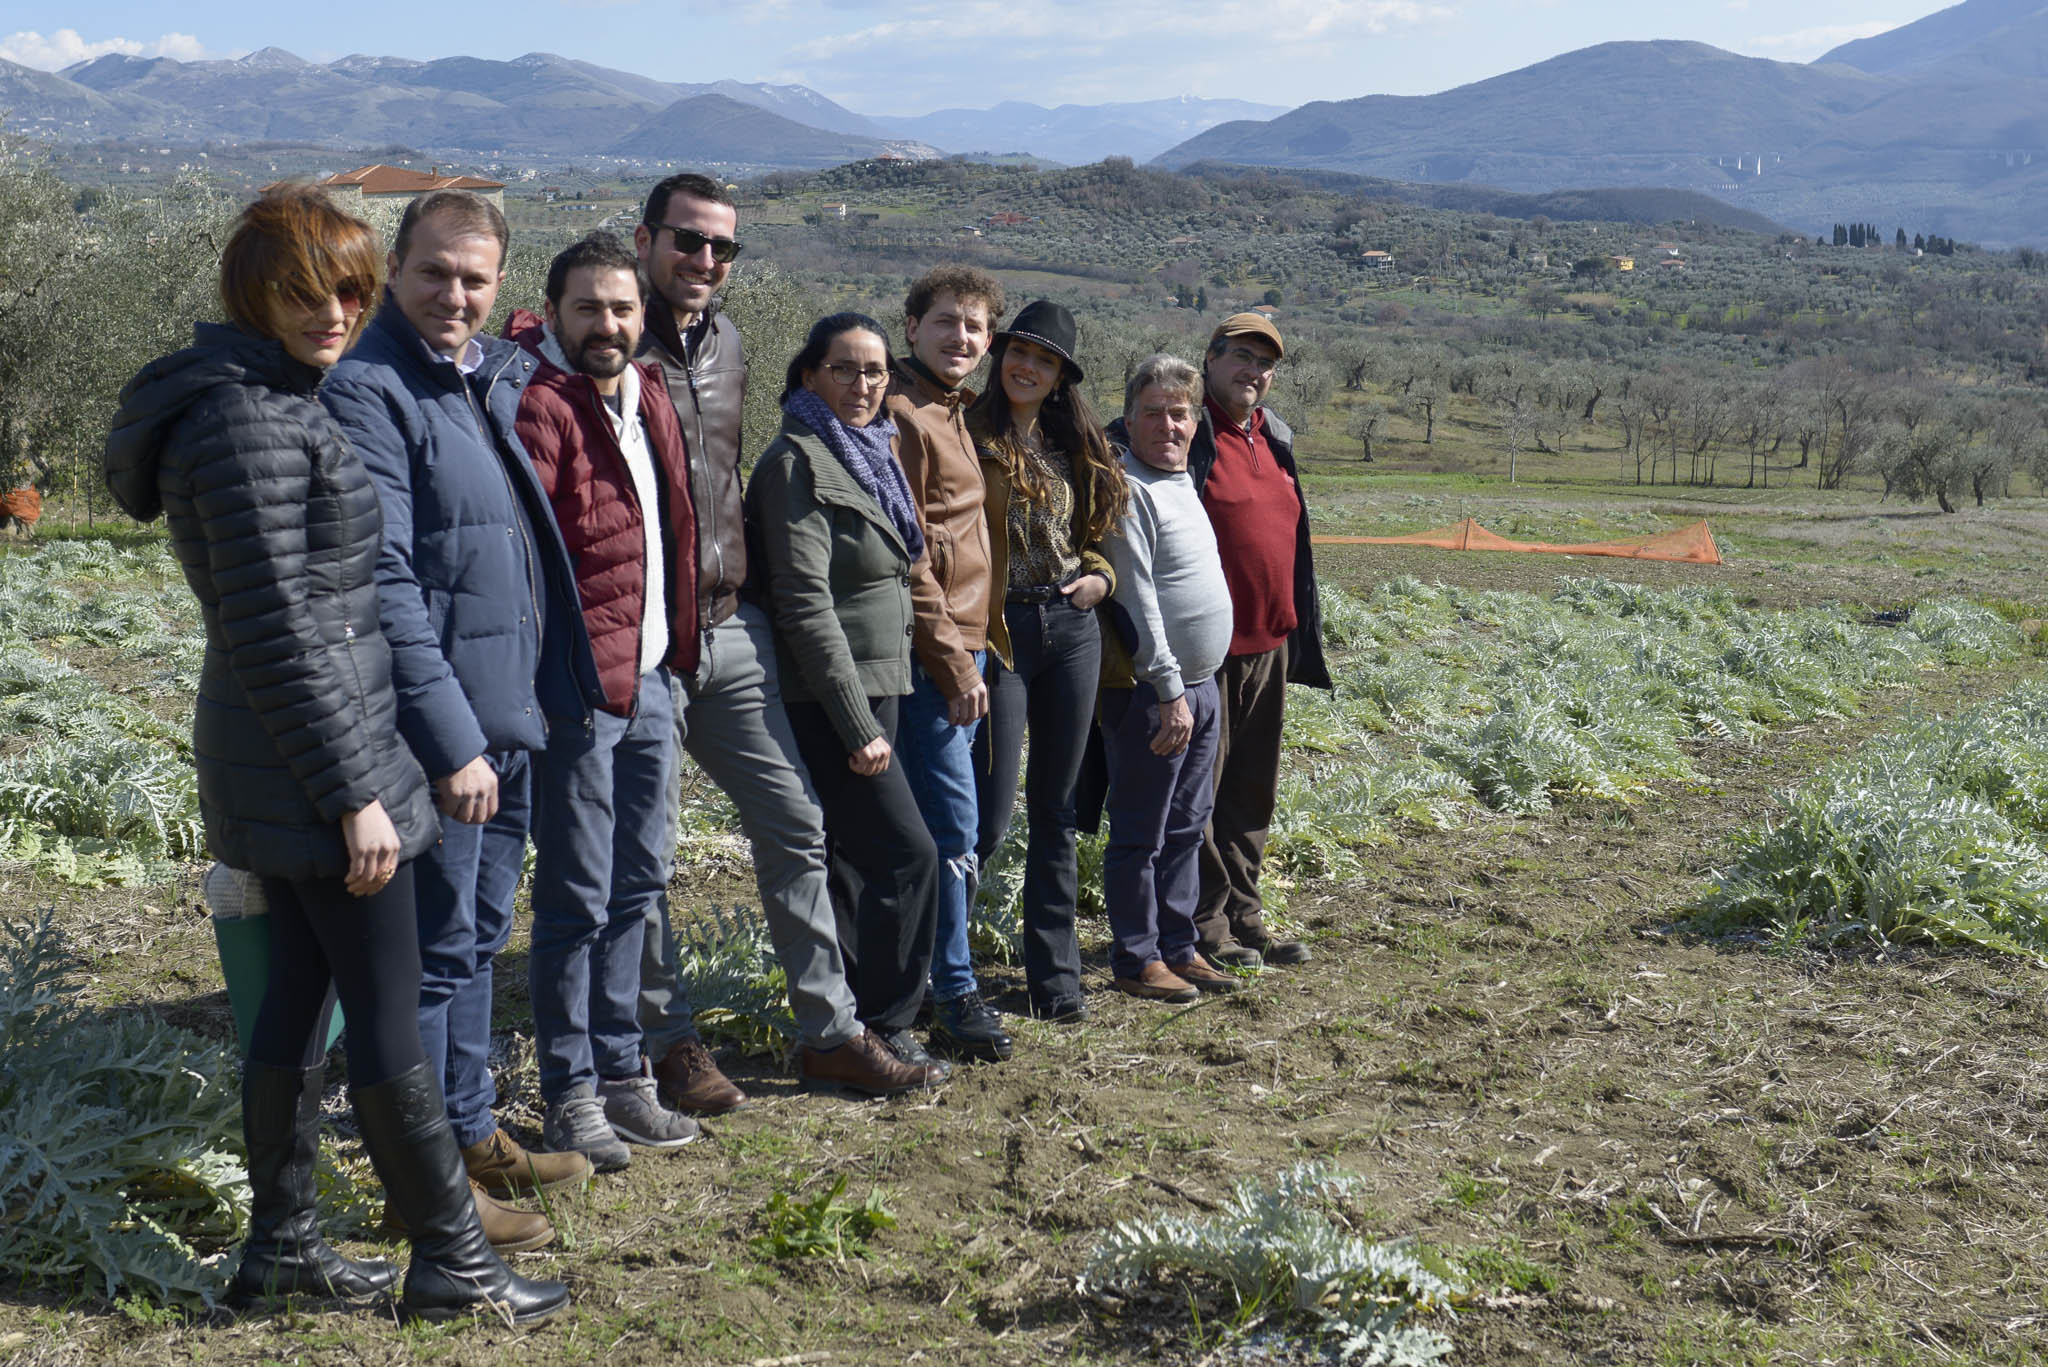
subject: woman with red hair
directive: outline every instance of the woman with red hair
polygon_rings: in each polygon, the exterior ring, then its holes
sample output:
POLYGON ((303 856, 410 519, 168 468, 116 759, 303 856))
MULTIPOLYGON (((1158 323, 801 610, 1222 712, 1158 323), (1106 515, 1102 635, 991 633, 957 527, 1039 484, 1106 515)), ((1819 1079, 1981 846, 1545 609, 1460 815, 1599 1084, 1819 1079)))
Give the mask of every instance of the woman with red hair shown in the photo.
POLYGON ((331 992, 345 1009, 351 1094, 365 1146, 414 1246, 400 1308, 413 1316, 444 1320, 489 1307, 519 1323, 549 1317, 567 1304, 564 1288, 515 1276, 486 1243, 438 1086, 425 1063, 417 1027, 420 963, 410 864, 438 836, 438 824, 424 771, 398 736, 390 651, 380 630, 374 568, 382 540, 380 503, 364 468, 316 396, 324 374, 355 340, 378 293, 381 249, 373 231, 306 185, 270 192, 246 209, 222 256, 220 290, 228 323, 197 325, 193 346, 150 363, 125 387, 105 452, 106 479, 117 501, 140 521, 166 516, 171 545, 203 610, 207 640, 192 741, 208 845, 223 864, 260 875, 272 925, 268 984, 249 1043, 242 1096, 252 1195, 251 1226, 232 1288, 238 1299, 307 1295, 352 1299, 384 1293, 398 1278, 390 1263, 349 1261, 325 1245, 316 1222, 314 1178, 325 1039, 318 1031, 331 992))

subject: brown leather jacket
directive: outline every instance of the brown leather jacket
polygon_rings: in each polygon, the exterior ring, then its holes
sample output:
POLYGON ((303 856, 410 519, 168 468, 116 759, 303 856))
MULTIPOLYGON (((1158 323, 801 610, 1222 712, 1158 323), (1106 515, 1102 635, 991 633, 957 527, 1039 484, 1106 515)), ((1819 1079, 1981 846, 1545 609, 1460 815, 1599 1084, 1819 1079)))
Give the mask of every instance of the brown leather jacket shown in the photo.
POLYGON ((740 434, 747 370, 737 327, 713 305, 692 327, 687 341, 679 335, 672 310, 658 294, 648 300, 647 324, 636 358, 658 364, 688 443, 691 492, 697 526, 699 625, 705 631, 729 618, 736 610, 748 570, 740 464, 740 434))
POLYGON ((922 517, 931 574, 913 581, 914 645, 920 665, 948 697, 959 697, 981 681, 971 654, 985 648, 991 613, 990 535, 984 517, 984 487, 977 452, 965 424, 965 409, 975 396, 971 389, 946 390, 914 363, 896 360, 885 412, 898 426, 897 454, 922 517))

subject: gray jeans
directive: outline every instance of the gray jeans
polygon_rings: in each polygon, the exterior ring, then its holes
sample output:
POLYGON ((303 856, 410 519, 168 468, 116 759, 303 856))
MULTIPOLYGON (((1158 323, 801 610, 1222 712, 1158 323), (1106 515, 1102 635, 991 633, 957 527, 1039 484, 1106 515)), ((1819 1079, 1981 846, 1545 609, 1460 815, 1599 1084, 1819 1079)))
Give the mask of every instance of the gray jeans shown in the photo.
MULTIPOLYGON (((749 842, 768 931, 786 975, 792 1009, 804 1045, 832 1048, 862 1033, 841 956, 829 893, 822 812, 796 747, 780 695, 771 627, 761 608, 744 602, 736 614, 707 634, 696 677, 678 681, 677 722, 688 756, 732 799, 749 842)), ((658 1061, 675 1043, 696 1033, 674 955, 665 897, 651 913, 644 938, 639 1012, 647 1054, 658 1061)), ((673 831, 680 792, 672 786, 669 830, 673 831)))

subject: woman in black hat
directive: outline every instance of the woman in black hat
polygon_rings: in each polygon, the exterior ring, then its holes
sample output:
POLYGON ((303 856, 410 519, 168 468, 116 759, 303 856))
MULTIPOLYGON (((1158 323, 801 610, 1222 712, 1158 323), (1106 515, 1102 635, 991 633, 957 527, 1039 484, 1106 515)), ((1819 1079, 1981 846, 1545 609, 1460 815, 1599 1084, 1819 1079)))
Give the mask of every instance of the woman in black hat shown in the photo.
POLYGON ((1075 789, 1096 704, 1101 649, 1094 608, 1114 589, 1113 575, 1099 543, 1128 507, 1126 482, 1091 404, 1081 391, 1074 318, 1064 307, 1041 299, 1025 307, 991 347, 993 380, 968 413, 985 479, 992 577, 1005 594, 1005 610, 990 621, 988 680, 991 709, 974 742, 980 824, 977 854, 985 866, 1009 827, 1027 724, 1033 739, 1025 785, 1029 833, 1021 915, 1031 1013, 1044 1019, 1076 1020, 1085 1015, 1074 921, 1077 892, 1075 789))

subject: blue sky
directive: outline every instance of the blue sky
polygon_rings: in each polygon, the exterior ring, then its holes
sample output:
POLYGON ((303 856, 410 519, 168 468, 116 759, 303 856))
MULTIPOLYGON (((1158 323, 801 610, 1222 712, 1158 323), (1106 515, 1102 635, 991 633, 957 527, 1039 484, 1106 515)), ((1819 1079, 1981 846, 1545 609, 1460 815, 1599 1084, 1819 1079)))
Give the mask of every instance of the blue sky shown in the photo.
POLYGON ((1909 22, 1941 6, 1925 0, 1706 0, 1669 7, 1627 0, 981 0, 499 0, 489 5, 391 0, 252 6, 245 0, 189 0, 175 8, 132 0, 0 0, 0 57, 49 70, 108 51, 191 58, 229 56, 272 45, 324 62, 353 52, 424 59, 455 55, 506 58, 543 50, 674 81, 744 80, 803 83, 862 113, 910 114, 1017 99, 1048 105, 1193 95, 1286 105, 1378 93, 1425 94, 1478 80, 1574 49, 1610 40, 1690 39, 1757 56, 1805 62, 1843 41, 1909 22))

